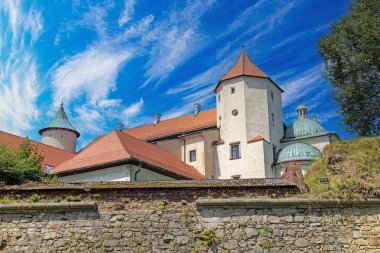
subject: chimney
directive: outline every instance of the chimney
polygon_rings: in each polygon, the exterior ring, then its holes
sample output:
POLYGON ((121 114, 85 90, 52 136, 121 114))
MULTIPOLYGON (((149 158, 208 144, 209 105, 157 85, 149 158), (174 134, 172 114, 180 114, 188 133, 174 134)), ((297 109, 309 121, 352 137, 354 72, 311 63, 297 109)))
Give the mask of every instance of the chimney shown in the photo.
POLYGON ((194 116, 197 116, 199 113, 201 109, 201 104, 197 103, 195 103, 194 106, 194 116))
POLYGON ((125 126, 124 124, 120 123, 118 125, 119 132, 120 131, 124 130, 125 126))
POLYGON ((156 125, 160 122, 161 116, 161 114, 157 113, 155 113, 154 116, 155 116, 154 125, 156 125))

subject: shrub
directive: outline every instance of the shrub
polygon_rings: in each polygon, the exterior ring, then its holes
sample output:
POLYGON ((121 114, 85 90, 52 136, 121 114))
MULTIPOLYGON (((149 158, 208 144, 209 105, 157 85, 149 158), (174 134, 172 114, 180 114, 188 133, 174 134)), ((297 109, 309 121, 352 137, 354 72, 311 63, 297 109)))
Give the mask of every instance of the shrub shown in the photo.
POLYGON ((28 200, 29 202, 36 203, 40 201, 41 200, 41 196, 38 194, 34 194, 32 195, 28 198, 28 200))
POLYGON ((0 182, 4 182, 7 184, 20 184, 29 181, 40 181, 44 178, 44 174, 41 169, 42 167, 43 155, 39 151, 36 145, 32 145, 27 136, 21 143, 17 150, 9 149, 4 145, 0 144, 0 182))

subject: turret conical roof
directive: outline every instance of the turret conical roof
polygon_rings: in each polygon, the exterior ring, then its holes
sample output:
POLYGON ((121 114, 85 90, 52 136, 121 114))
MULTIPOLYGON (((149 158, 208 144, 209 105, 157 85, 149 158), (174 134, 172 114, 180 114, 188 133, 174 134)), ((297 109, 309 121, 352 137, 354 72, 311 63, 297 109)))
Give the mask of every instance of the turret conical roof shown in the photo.
POLYGON ((70 130, 76 133, 77 137, 81 136, 80 135, 80 134, 71 123, 68 118, 66 114, 62 103, 57 113, 53 119, 52 119, 48 125, 43 128, 42 127, 39 131, 39 134, 42 135, 43 131, 50 129, 65 129, 70 130))
POLYGON ((262 70, 257 67, 247 54, 244 48, 243 49, 240 54, 239 57, 235 63, 227 73, 219 80, 218 84, 214 90, 215 92, 217 89, 223 81, 242 76, 249 76, 263 78, 267 78, 276 86, 282 91, 283 91, 280 87, 271 80, 268 75, 263 72, 262 70))
POLYGON ((227 80, 233 78, 241 76, 252 76, 257 77, 268 78, 268 76, 261 70, 256 66, 247 54, 245 50, 246 49, 243 49, 240 54, 239 58, 238 59, 234 65, 220 80, 221 81, 227 80))

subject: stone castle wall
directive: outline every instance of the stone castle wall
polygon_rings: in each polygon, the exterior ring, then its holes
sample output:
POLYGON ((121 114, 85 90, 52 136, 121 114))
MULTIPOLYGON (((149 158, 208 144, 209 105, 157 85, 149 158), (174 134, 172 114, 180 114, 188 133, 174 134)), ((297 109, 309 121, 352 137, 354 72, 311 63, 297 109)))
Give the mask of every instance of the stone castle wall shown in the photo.
POLYGON ((134 200, 120 199, 116 202, 98 200, 98 206, 94 203, 77 203, 73 202, 25 204, 20 203, 0 205, 0 251, 5 252, 380 252, 380 205, 378 201, 359 203, 339 203, 330 201, 319 203, 302 200, 281 199, 277 200, 259 199, 204 199, 193 202, 184 201, 168 202, 161 200, 138 201, 134 200))

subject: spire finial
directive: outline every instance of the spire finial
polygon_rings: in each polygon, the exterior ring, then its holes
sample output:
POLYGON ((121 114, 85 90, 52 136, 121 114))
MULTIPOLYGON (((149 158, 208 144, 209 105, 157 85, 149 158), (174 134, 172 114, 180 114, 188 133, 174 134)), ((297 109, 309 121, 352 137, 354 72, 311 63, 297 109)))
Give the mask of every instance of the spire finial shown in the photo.
POLYGON ((63 99, 62 98, 61 105, 62 108, 64 103, 63 99))
POLYGON ((245 49, 245 44, 243 42, 242 47, 243 52, 245 49))

